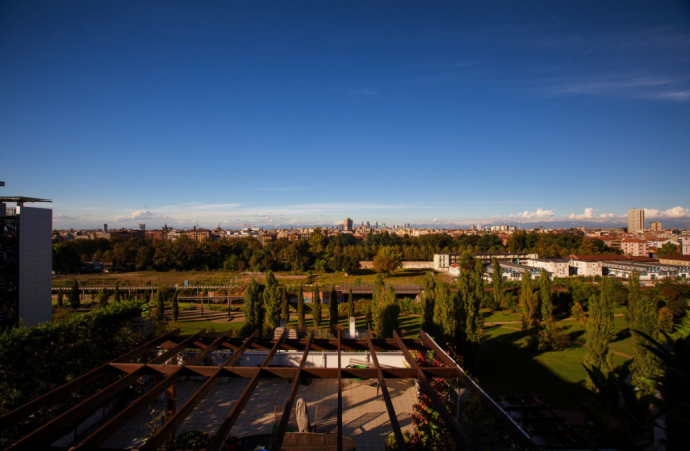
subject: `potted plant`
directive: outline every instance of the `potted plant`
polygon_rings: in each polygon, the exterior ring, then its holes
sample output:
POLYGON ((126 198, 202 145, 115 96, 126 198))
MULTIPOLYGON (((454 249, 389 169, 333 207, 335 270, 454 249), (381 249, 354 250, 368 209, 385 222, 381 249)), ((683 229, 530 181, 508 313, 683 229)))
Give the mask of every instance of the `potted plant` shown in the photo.
POLYGON ((234 451, 238 450, 239 446, 239 438, 231 435, 225 440, 224 445, 224 449, 228 451, 234 451))

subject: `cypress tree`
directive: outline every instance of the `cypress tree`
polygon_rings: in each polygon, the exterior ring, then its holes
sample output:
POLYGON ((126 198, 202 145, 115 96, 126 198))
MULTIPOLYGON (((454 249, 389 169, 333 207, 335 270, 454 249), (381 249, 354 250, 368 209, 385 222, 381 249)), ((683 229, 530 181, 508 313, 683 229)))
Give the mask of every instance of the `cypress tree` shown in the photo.
POLYGON ((382 275, 376 274, 374 282, 373 298, 370 304, 372 312, 372 317, 374 329, 373 331, 378 338, 383 338, 385 324, 384 326, 385 290, 385 283, 382 275))
POLYGON ((63 308, 63 293, 61 289, 59 292, 58 290, 57 301, 57 308, 63 308))
POLYGON ((317 283, 314 288, 313 295, 312 311, 313 323, 315 328, 319 328, 320 326, 322 313, 322 309, 320 289, 317 283))
POLYGON ((543 321, 553 321, 553 308, 551 288, 551 284, 548 272, 543 268, 539 278, 540 295, 541 307, 541 316, 543 321))
POLYGON ((522 329, 525 330, 530 326, 533 314, 534 314, 533 307, 533 288, 530 273, 526 271, 522 274, 521 283, 521 290, 519 306, 522 323, 522 329))
POLYGON ((465 338, 467 342, 471 347, 475 347, 481 342, 482 336, 482 332, 483 318, 480 312, 481 304, 484 292, 482 275, 483 273, 483 266, 480 260, 476 260, 475 267, 471 280, 472 285, 468 291, 468 297, 464 304, 465 310, 465 338))
POLYGON ((338 306, 337 295, 335 290, 332 285, 329 295, 329 324, 332 328, 338 324, 338 306))
POLYGON ((72 289, 70 293, 70 304, 71 308, 76 310, 76 309, 80 308, 80 302, 79 287, 77 279, 73 279, 72 284, 72 289))
POLYGON ((298 325, 299 329, 304 329, 305 325, 305 307, 303 290, 303 286, 300 285, 297 298, 297 307, 298 325))
POLYGON ((494 303, 493 304, 494 309, 499 309, 503 301, 503 281, 502 270, 499 262, 497 258, 493 258, 492 265, 493 269, 492 278, 492 283, 494 303))
POLYGON ((259 298, 260 296, 259 287, 255 280, 252 278, 247 286, 245 293, 244 313, 246 322, 248 326, 247 327, 252 331, 256 329, 260 326, 258 308, 259 310, 259 298))
POLYGON ((428 333, 435 334, 434 321, 435 300, 436 282, 432 271, 425 273, 422 283, 423 287, 422 302, 422 306, 421 329, 428 333))
POLYGON ((288 292, 285 287, 281 287, 280 293, 281 305, 282 316, 285 320, 286 326, 289 321, 290 317, 289 302, 288 296, 288 292))
POLYGON ((585 366, 590 368, 597 367, 607 376, 613 369, 612 360, 612 355, 610 351, 609 346, 614 334, 614 322, 611 287, 608 278, 603 278, 600 287, 600 296, 591 296, 589 303, 589 316, 586 326, 586 338, 587 336, 586 350, 587 350, 584 362, 585 366))
POLYGON ((264 328, 267 333, 269 333, 279 326, 280 322, 280 308, 279 287, 275 284, 270 286, 266 286, 263 293, 263 301, 265 312, 265 323, 262 322, 264 328))
POLYGON ((119 282, 115 282, 115 286, 114 293, 113 297, 114 301, 119 303, 121 300, 121 295, 119 287, 119 282))
POLYGON ((352 290, 351 288, 349 291, 347 308, 348 322, 350 318, 355 316, 355 309, 352 290))
POLYGON ((98 291, 98 298, 97 296, 99 308, 106 308, 108 304, 108 300, 109 294, 106 290, 102 289, 98 291))
POLYGON ((639 274, 637 270, 633 270, 629 282, 627 313, 627 321, 630 328, 636 329, 637 321, 637 312, 640 307, 641 301, 641 295, 639 279, 639 274))
POLYGON ((165 299, 166 291, 163 289, 159 289, 156 293, 158 319, 162 321, 165 317, 165 305, 166 297, 165 299))
POLYGON ((480 306, 483 300, 485 291, 484 290, 484 282, 483 278, 484 270, 481 260, 476 260, 474 270, 472 274, 472 283, 474 287, 476 297, 480 306))
POLYGON ((398 329, 400 311, 400 307, 397 301, 395 289, 391 284, 388 288, 385 301, 383 320, 383 338, 391 338, 393 331, 398 329))
POLYGON ((435 299, 433 317, 433 322, 436 330, 446 342, 455 338, 456 334, 456 317, 455 302, 449 284, 442 282, 436 285, 435 299))
MULTIPOLYGON (((633 333, 634 338, 633 357, 631 368, 633 371, 632 382, 636 386, 645 394, 653 393, 656 385, 653 380, 661 376, 660 366, 657 358, 644 345, 648 345, 648 341, 637 333, 633 333)), ((635 309, 635 321, 631 326, 634 332, 642 332, 655 340, 658 338, 656 306, 654 300, 646 296, 638 300, 635 309)), ((639 279, 637 282, 639 290, 639 279)), ((633 286, 632 279, 630 285, 633 286)))
POLYGON ((366 329, 371 330, 373 320, 372 305, 373 301, 372 301, 368 303, 367 304, 365 308, 365 319, 366 329))
POLYGON ((175 322, 178 321, 179 315, 178 291, 175 291, 172 300, 172 317, 175 322))

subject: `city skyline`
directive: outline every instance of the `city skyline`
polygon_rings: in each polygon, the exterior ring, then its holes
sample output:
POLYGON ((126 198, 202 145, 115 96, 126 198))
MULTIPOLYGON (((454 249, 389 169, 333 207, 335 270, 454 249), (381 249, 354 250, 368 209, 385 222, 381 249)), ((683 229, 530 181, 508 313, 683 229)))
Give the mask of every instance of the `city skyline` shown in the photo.
POLYGON ((607 2, 481 2, 428 3, 274 2, 197 5, 172 2, 46 2, 3 2, 0 6, 0 148, 3 163, 1 195, 24 195, 53 199, 54 228, 118 227, 138 224, 222 227, 335 224, 345 219, 451 227, 485 224, 625 226, 628 209, 645 208, 646 222, 660 220, 666 228, 690 225, 690 207, 683 172, 690 164, 690 77, 690 7, 684 2, 651 3, 607 2))

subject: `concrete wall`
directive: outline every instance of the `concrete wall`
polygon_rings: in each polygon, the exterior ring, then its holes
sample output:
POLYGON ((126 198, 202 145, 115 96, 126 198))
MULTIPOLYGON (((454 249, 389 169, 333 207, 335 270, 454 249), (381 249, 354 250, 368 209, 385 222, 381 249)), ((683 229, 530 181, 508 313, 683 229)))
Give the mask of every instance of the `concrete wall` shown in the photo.
POLYGON ((17 213, 19 217, 19 262, 20 271, 19 280, 19 315, 25 326, 34 326, 52 320, 51 299, 52 271, 52 210, 22 206, 17 208, 17 213))

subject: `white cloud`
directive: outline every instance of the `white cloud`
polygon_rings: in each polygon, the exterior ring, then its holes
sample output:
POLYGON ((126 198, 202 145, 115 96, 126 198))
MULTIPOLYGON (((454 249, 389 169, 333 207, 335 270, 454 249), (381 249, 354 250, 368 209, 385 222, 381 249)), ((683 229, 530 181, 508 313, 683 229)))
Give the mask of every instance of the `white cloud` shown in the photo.
POLYGON ((595 209, 591 208, 585 208, 583 214, 574 214, 574 213, 566 217, 569 219, 577 220, 592 219, 594 218, 594 213, 595 209))
POLYGON ((170 217, 157 213, 145 210, 139 210, 126 215, 122 215, 114 217, 114 221, 138 220, 164 220, 171 219, 170 217))
POLYGON ((553 218, 555 214, 553 209, 551 210, 546 210, 539 208, 535 211, 525 211, 521 213, 516 214, 512 214, 506 217, 508 219, 525 220, 542 219, 546 219, 553 218))
POLYGON ((690 209, 677 206, 663 211, 655 209, 645 209, 645 218, 656 218, 677 219, 681 219, 690 218, 690 209))

